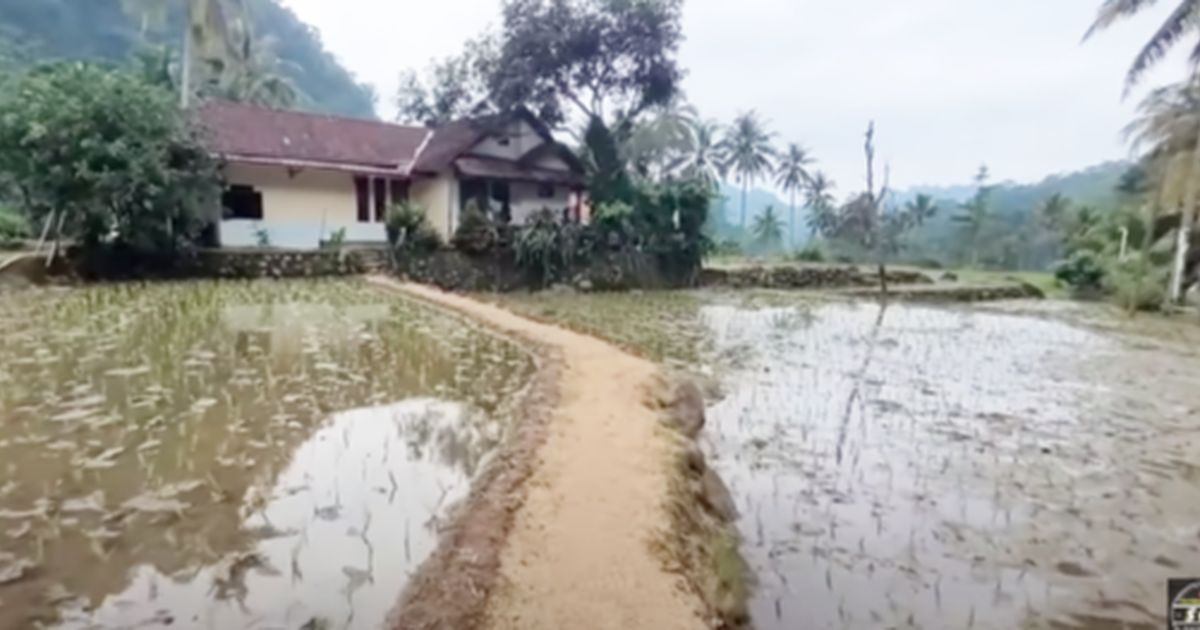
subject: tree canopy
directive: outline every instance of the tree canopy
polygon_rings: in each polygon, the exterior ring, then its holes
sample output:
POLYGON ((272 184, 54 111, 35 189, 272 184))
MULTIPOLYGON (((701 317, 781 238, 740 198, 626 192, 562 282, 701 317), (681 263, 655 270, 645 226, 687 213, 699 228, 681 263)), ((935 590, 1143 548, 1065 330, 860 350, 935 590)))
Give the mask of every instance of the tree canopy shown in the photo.
POLYGON ((206 217, 202 214, 216 206, 219 189, 216 167, 177 105, 174 93, 146 82, 129 71, 111 70, 83 62, 65 62, 31 70, 0 102, 0 175, 16 189, 26 214, 36 222, 50 217, 65 235, 90 248, 110 243, 148 252, 173 251, 195 239, 206 217))

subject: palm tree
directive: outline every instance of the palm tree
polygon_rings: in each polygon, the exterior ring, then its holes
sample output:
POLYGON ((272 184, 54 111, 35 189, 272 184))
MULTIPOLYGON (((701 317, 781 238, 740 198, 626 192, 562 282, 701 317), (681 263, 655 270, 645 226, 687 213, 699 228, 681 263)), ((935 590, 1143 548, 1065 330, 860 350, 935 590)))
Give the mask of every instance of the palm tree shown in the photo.
POLYGON ((628 138, 623 143, 622 150, 633 169, 641 175, 654 180, 670 174, 677 169, 682 157, 690 152, 695 141, 693 134, 697 113, 695 107, 678 100, 655 109, 649 117, 636 123, 628 138))
POLYGON ((788 239, 789 245, 795 245, 795 229, 796 201, 797 193, 807 187, 810 177, 806 167, 814 161, 801 145, 791 143, 778 163, 776 170, 776 183, 784 192, 789 194, 790 200, 788 230, 788 239))
MULTIPOLYGON (((1177 5, 1167 18, 1135 57, 1126 77, 1127 90, 1137 84, 1145 72, 1161 60, 1183 37, 1200 35, 1200 3, 1195 0, 1177 0, 1177 5)), ((1133 16, 1158 3, 1154 0, 1104 0, 1094 22, 1085 35, 1085 40, 1119 21, 1133 16)), ((1200 61, 1200 47, 1192 55, 1193 62, 1200 61)))
POLYGON ((991 189, 986 183, 989 177, 988 168, 982 165, 974 179, 978 189, 969 201, 962 203, 960 207, 962 211, 959 215, 954 216, 953 220, 963 225, 966 238, 970 250, 971 266, 977 266, 979 258, 979 238, 988 217, 988 205, 991 189))
POLYGON ((776 213, 773 206, 768 206, 765 211, 756 218, 752 230, 752 234, 756 245, 763 250, 771 250, 777 247, 782 242, 783 234, 783 225, 776 213))
POLYGON ((1187 81, 1153 90, 1139 106, 1139 115, 1124 131, 1134 148, 1149 146, 1148 162, 1156 172, 1160 185, 1160 197, 1164 206, 1179 208, 1181 213, 1169 294, 1173 302, 1182 301, 1192 227, 1197 209, 1198 185, 1197 179, 1200 175, 1200 150, 1196 150, 1200 142, 1200 76, 1187 81))
POLYGON ((1056 232, 1061 228, 1066 217, 1070 202, 1067 198, 1060 193, 1055 192, 1042 202, 1037 211, 1037 213, 1044 227, 1049 231, 1056 232))
MULTIPOLYGON (((193 66, 197 59, 221 62, 235 55, 239 43, 234 35, 239 24, 248 29, 248 14, 247 0, 183 0, 186 12, 180 75, 181 106, 188 107, 193 93, 193 66)), ((181 0, 121 0, 125 11, 140 20, 143 32, 154 26, 161 27, 166 21, 169 9, 181 0)))
POLYGON ((918 194, 916 198, 910 201, 906 204, 904 209, 908 214, 916 226, 922 224, 927 220, 933 217, 936 213, 938 208, 932 197, 927 194, 918 194))
POLYGON ((718 137, 720 129, 716 123, 709 121, 695 121, 692 127, 692 143, 688 152, 682 156, 679 167, 684 176, 704 182, 712 188, 716 188, 717 184, 725 174, 720 155, 718 137))
POLYGON ((245 41, 237 49, 229 64, 220 67, 220 71, 210 81, 210 93, 229 100, 273 107, 290 107, 299 99, 299 89, 277 70, 283 65, 273 52, 275 41, 269 37, 254 41, 248 30, 238 36, 245 41))
POLYGON ((824 235, 832 234, 837 222, 837 212, 834 198, 831 192, 835 184, 822 172, 818 171, 810 177, 806 192, 806 205, 810 211, 808 221, 811 236, 815 237, 819 234, 824 235))
POLYGON ((723 157, 723 165, 726 171, 735 173, 742 188, 741 213, 740 227, 746 229, 748 188, 762 174, 771 170, 775 151, 771 144, 772 134, 768 132, 755 111, 751 110, 738 116, 720 144, 723 157))

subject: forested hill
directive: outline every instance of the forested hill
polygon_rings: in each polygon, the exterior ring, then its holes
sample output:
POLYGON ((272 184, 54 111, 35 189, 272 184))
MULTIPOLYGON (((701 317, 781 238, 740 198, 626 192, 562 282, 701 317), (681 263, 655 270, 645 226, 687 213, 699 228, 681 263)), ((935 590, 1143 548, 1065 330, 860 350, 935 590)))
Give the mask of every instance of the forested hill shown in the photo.
MULTIPOLYGON (((18 69, 42 61, 54 59, 98 59, 120 62, 128 61, 142 44, 143 38, 138 24, 122 11, 121 0, 0 0, 0 70, 18 69)), ((280 72, 292 81, 301 93, 297 107, 314 111, 361 117, 374 117, 374 96, 370 87, 360 83, 325 49, 316 30, 303 22, 289 9, 280 5, 278 0, 250 0, 256 35, 273 41, 274 51, 280 61, 280 72)), ((166 40, 167 44, 177 48, 178 41, 166 40)))
MULTIPOLYGON (((1074 172, 1052 175, 1036 183, 1021 184, 1009 182, 995 183, 992 195, 992 208, 999 213, 1021 213, 1035 206, 1054 193, 1063 195, 1075 204, 1101 209, 1108 209, 1117 204, 1116 186, 1122 176, 1132 165, 1122 160, 1103 163, 1074 172)), ((968 184, 947 186, 917 186, 895 192, 893 201, 905 203, 921 194, 927 194, 939 201, 948 203, 965 201, 975 193, 975 187, 968 184)))

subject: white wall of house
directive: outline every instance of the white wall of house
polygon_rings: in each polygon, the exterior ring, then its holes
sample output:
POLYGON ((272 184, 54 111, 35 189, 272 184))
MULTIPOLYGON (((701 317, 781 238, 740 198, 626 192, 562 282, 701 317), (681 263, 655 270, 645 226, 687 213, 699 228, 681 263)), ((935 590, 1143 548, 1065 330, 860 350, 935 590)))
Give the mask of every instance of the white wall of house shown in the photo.
POLYGON ((431 225, 442 235, 443 239, 448 240, 457 225, 459 208, 459 182, 452 173, 444 173, 431 178, 414 179, 410 188, 410 199, 424 208, 431 225))
POLYGON ((530 215, 545 208, 555 211, 555 217, 561 217, 561 211, 570 206, 570 191, 567 187, 559 185, 551 187, 552 196, 546 197, 541 196, 541 187, 537 184, 521 182, 513 182, 510 186, 510 202, 513 224, 520 225, 526 223, 530 215))
POLYGON ((220 225, 220 241, 223 246, 256 246, 259 240, 257 233, 261 229, 266 231, 272 247, 308 249, 315 248, 337 230, 345 228, 347 241, 362 242, 386 242, 386 232, 382 222, 375 222, 373 200, 370 207, 370 222, 359 222, 357 216, 357 199, 353 176, 349 173, 308 169, 292 173, 285 167, 243 164, 229 164, 224 171, 227 183, 251 186, 262 195, 263 219, 223 219, 220 225))

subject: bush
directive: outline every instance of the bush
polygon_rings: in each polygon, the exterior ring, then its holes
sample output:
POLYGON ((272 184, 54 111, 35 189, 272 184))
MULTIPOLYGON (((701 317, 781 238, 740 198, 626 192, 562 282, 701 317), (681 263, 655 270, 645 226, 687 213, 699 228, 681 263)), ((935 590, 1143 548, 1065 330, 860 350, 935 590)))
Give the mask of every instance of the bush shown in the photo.
POLYGON ((517 233, 514 243, 517 264, 536 277, 540 285, 544 286, 552 280, 563 255, 560 228, 552 211, 542 210, 533 214, 524 228, 517 233))
POLYGON ((1081 295, 1098 294, 1102 289, 1105 276, 1105 270, 1102 260, 1098 254, 1088 249, 1081 249, 1072 254, 1070 258, 1056 265, 1054 271, 1055 278, 1061 283, 1069 287, 1077 294, 1081 295))
POLYGON ((422 226, 427 225, 427 217, 423 207, 411 201, 404 201, 390 206, 385 222, 385 227, 389 244, 394 248, 401 247, 408 243, 422 226))
POLYGON ((170 90, 146 83, 132 73, 79 62, 63 62, 33 69, 0 97, 0 173, 24 190, 25 213, 37 223, 54 211, 65 216, 62 235, 77 240, 85 249, 110 246, 144 253, 168 253, 195 242, 214 207, 218 207, 220 189, 216 164, 170 90))
POLYGON ((23 239, 28 238, 29 234, 27 224, 23 217, 15 211, 4 207, 0 207, 0 246, 11 246, 16 244, 23 239))
POLYGON ((496 247, 498 240, 497 230, 491 221, 474 200, 469 200, 464 208, 461 220, 452 238, 452 242, 455 248, 468 254, 475 255, 485 254, 496 247))
POLYGON ((600 205, 592 216, 591 225, 603 242, 614 248, 630 241, 633 235, 633 208, 624 202, 616 201, 600 205))
POLYGON ((444 245, 441 235, 433 226, 424 221, 422 221, 411 234, 409 238, 406 242, 409 247, 418 252, 432 252, 442 248, 444 245))
POLYGON ((1148 259, 1141 255, 1111 264, 1104 279, 1104 285, 1115 302, 1128 312, 1144 310, 1158 310, 1166 300, 1167 270, 1156 266, 1148 259))
POLYGON ((321 244, 323 248, 337 250, 343 248, 347 235, 347 231, 344 227, 333 231, 325 242, 321 244))
POLYGON ((800 262, 824 262, 826 258, 824 253, 820 246, 815 244, 810 244, 791 255, 792 260, 800 262))

